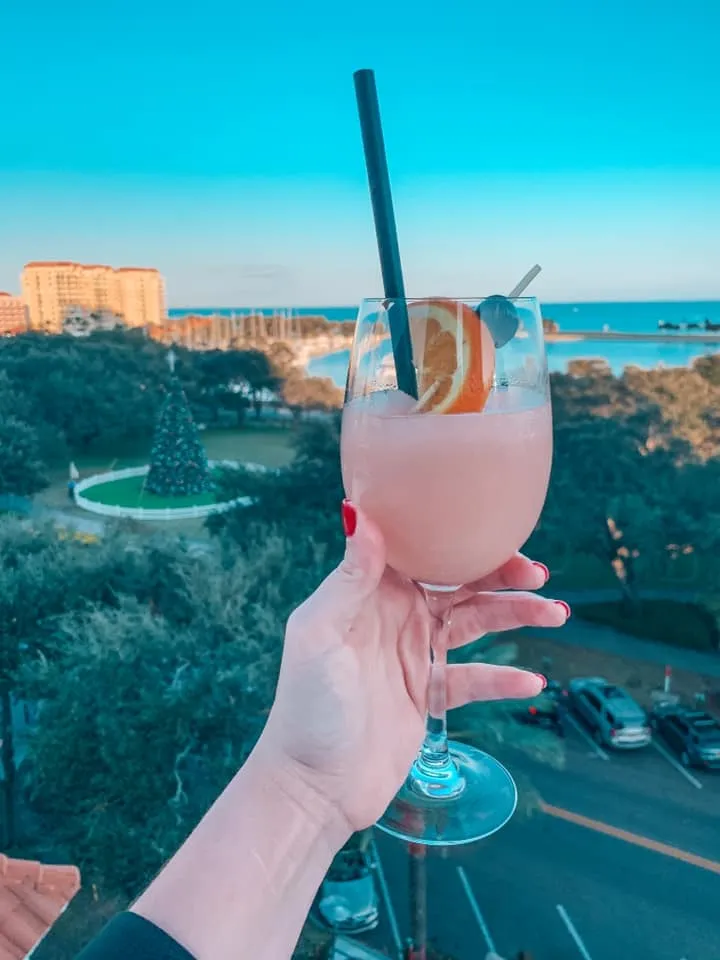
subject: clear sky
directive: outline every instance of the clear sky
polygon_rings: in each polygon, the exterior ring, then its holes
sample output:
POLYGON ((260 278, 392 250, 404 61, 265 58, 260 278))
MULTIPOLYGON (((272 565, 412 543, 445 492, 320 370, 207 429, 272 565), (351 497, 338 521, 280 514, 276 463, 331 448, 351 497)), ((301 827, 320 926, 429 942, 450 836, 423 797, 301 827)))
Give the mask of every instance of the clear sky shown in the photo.
POLYGON ((0 17, 0 289, 17 290, 19 269, 29 259, 66 259, 159 267, 166 276, 170 305, 346 304, 382 292, 354 100, 352 70, 372 66, 377 74, 408 294, 480 295, 507 289, 537 260, 545 268, 533 290, 546 300, 720 298, 720 67, 717 55, 720 20, 719 0, 553 0, 480 3, 475 0, 365 0, 359 4, 325 0, 268 0, 250 5, 234 0, 72 0, 6 4, 0 17))

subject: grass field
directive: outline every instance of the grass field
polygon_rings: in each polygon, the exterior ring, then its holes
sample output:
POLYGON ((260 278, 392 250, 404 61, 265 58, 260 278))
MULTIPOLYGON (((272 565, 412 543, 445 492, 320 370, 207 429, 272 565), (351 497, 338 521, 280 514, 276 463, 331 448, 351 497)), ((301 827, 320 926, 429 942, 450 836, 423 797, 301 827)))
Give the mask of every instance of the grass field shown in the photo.
POLYGON ((145 475, 115 480, 93 486, 83 492, 83 496, 90 501, 123 507, 154 509, 177 508, 208 505, 216 502, 214 491, 206 491, 200 494, 187 496, 167 497, 154 494, 144 489, 145 475))
MULTIPOLYGON (((202 431, 201 436, 208 458, 212 460, 234 460, 257 463, 270 467, 280 467, 289 463, 293 455, 291 444, 292 432, 287 426, 252 425, 246 427, 202 431)), ((150 441, 146 440, 140 443, 127 445, 108 451, 100 450, 76 457, 74 461, 83 479, 94 474, 131 467, 144 465, 149 462, 150 441)), ((36 497, 39 501, 54 507, 66 507, 68 503, 67 487, 68 467, 63 465, 50 472, 51 486, 36 497)), ((138 506, 137 501, 133 503, 124 505, 138 506)))

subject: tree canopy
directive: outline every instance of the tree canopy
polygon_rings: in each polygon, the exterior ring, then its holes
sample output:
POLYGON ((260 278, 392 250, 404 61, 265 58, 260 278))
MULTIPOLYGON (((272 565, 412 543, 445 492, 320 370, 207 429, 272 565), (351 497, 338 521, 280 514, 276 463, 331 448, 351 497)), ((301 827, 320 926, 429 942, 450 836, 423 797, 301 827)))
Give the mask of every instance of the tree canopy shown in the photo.
MULTIPOLYGON (((294 434, 295 456, 288 468, 268 472, 226 471, 219 482, 228 496, 251 495, 251 506, 208 518, 214 537, 206 550, 163 535, 138 537, 111 529, 99 544, 84 546, 48 527, 0 517, 0 695, 4 767, 12 769, 12 733, 5 701, 20 694, 39 707, 39 720, 21 780, 25 793, 19 832, 24 856, 68 859, 80 865, 87 886, 94 883, 100 899, 123 903, 140 889, 187 834, 253 745, 271 705, 287 614, 310 593, 341 556, 345 544, 338 513, 343 494, 339 454, 340 416, 329 410, 301 421, 294 434)), ((530 549, 557 564, 570 550, 595 556, 632 598, 639 584, 685 577, 693 559, 693 586, 717 598, 720 521, 720 391, 712 365, 698 363, 690 370, 629 371, 616 378, 603 363, 575 363, 566 375, 553 375, 555 460, 547 505, 530 549)), ((0 459, 0 491, 6 477, 17 477, 17 463, 32 464, 34 423, 74 448, 151 429, 168 379, 164 348, 126 333, 107 333, 78 340, 30 335, 0 342, 0 444, 7 429, 15 466, 0 459), (97 388, 97 409, 84 410, 97 388)), ((228 410, 241 396, 250 405, 283 375, 292 400, 294 369, 282 351, 268 362, 230 353, 194 355, 179 350, 176 372, 194 408, 228 410)), ((508 737, 512 719, 503 706, 478 706, 457 713, 452 725, 488 744, 508 737)), ((339 397, 336 389, 319 395, 317 406, 332 407, 339 397)), ((465 649, 465 657, 487 657, 486 645, 465 649)), ((5 783, 5 818, 14 798, 5 783)), ((502 647, 492 655, 511 658, 512 648, 502 647)))
POLYGON ((327 570, 323 551, 303 552, 303 568, 299 571, 294 544, 270 534, 249 560, 238 551, 197 552, 164 538, 149 541, 123 538, 87 548, 58 540, 49 529, 33 535, 15 521, 0 523, 6 555, 0 584, 5 673, 29 701, 42 704, 26 777, 31 810, 42 826, 36 833, 36 855, 66 851, 103 893, 136 894, 190 830, 245 757, 260 732, 272 700, 286 617, 327 570), (52 838, 49 852, 42 837, 52 838))
POLYGON ((702 576, 708 576, 720 543, 720 428, 717 412, 720 407, 720 390, 695 369, 641 370, 629 367, 622 377, 614 377, 608 369, 576 362, 566 375, 553 375, 554 433, 553 470, 546 507, 533 540, 534 549, 560 566, 571 553, 589 554, 607 563, 630 598, 638 584, 687 579, 688 556, 696 555, 697 587, 702 589, 702 576))

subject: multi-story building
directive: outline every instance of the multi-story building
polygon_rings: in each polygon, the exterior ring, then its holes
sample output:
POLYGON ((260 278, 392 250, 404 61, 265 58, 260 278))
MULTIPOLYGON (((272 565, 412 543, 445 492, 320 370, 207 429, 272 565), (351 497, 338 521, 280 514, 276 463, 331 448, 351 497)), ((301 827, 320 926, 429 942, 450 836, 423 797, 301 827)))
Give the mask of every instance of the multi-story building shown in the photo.
POLYGON ((120 308, 119 312, 125 319, 126 324, 131 327, 145 327, 163 322, 166 316, 164 282, 159 272, 151 268, 141 268, 121 267, 116 271, 120 292, 120 308))
POLYGON ((22 271, 22 292, 28 309, 30 329, 60 334, 66 319, 80 311, 115 314, 122 317, 127 327, 141 327, 161 323, 165 316, 164 281, 158 270, 147 268, 114 268, 104 265, 85 265, 67 261, 29 262, 22 271))
POLYGON ((0 291, 0 336, 16 334, 26 331, 28 327, 28 317, 25 303, 21 297, 0 291))

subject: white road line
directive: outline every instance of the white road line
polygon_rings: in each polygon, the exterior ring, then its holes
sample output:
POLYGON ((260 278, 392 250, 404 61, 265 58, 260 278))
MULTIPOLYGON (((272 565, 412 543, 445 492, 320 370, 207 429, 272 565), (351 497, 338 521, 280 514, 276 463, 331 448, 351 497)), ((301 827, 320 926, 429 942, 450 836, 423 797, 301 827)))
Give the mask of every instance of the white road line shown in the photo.
POLYGON ((392 935, 396 948, 398 960, 402 960, 404 953, 404 949, 400 934, 399 927, 390 896, 389 891, 382 864, 375 840, 373 839, 370 844, 374 861, 376 865, 378 878, 390 925, 392 935))
POLYGON ((588 951, 579 934, 563 906, 559 904, 555 908, 567 929, 576 946, 583 960, 592 960, 588 951))
POLYGON ((599 757, 607 761, 609 758, 608 754, 598 745, 588 733, 568 711, 565 718, 589 744, 599 757))
POLYGON ((672 755, 669 751, 659 744, 655 738, 651 742, 653 747, 683 776, 694 786, 698 789, 703 789, 702 783, 685 769, 672 755))
POLYGON ((487 950, 491 953, 496 953, 495 946, 488 928, 483 917, 476 899, 468 880, 465 872, 463 866, 457 866, 458 875, 467 897, 472 911, 479 926, 483 937, 485 941, 487 950))

